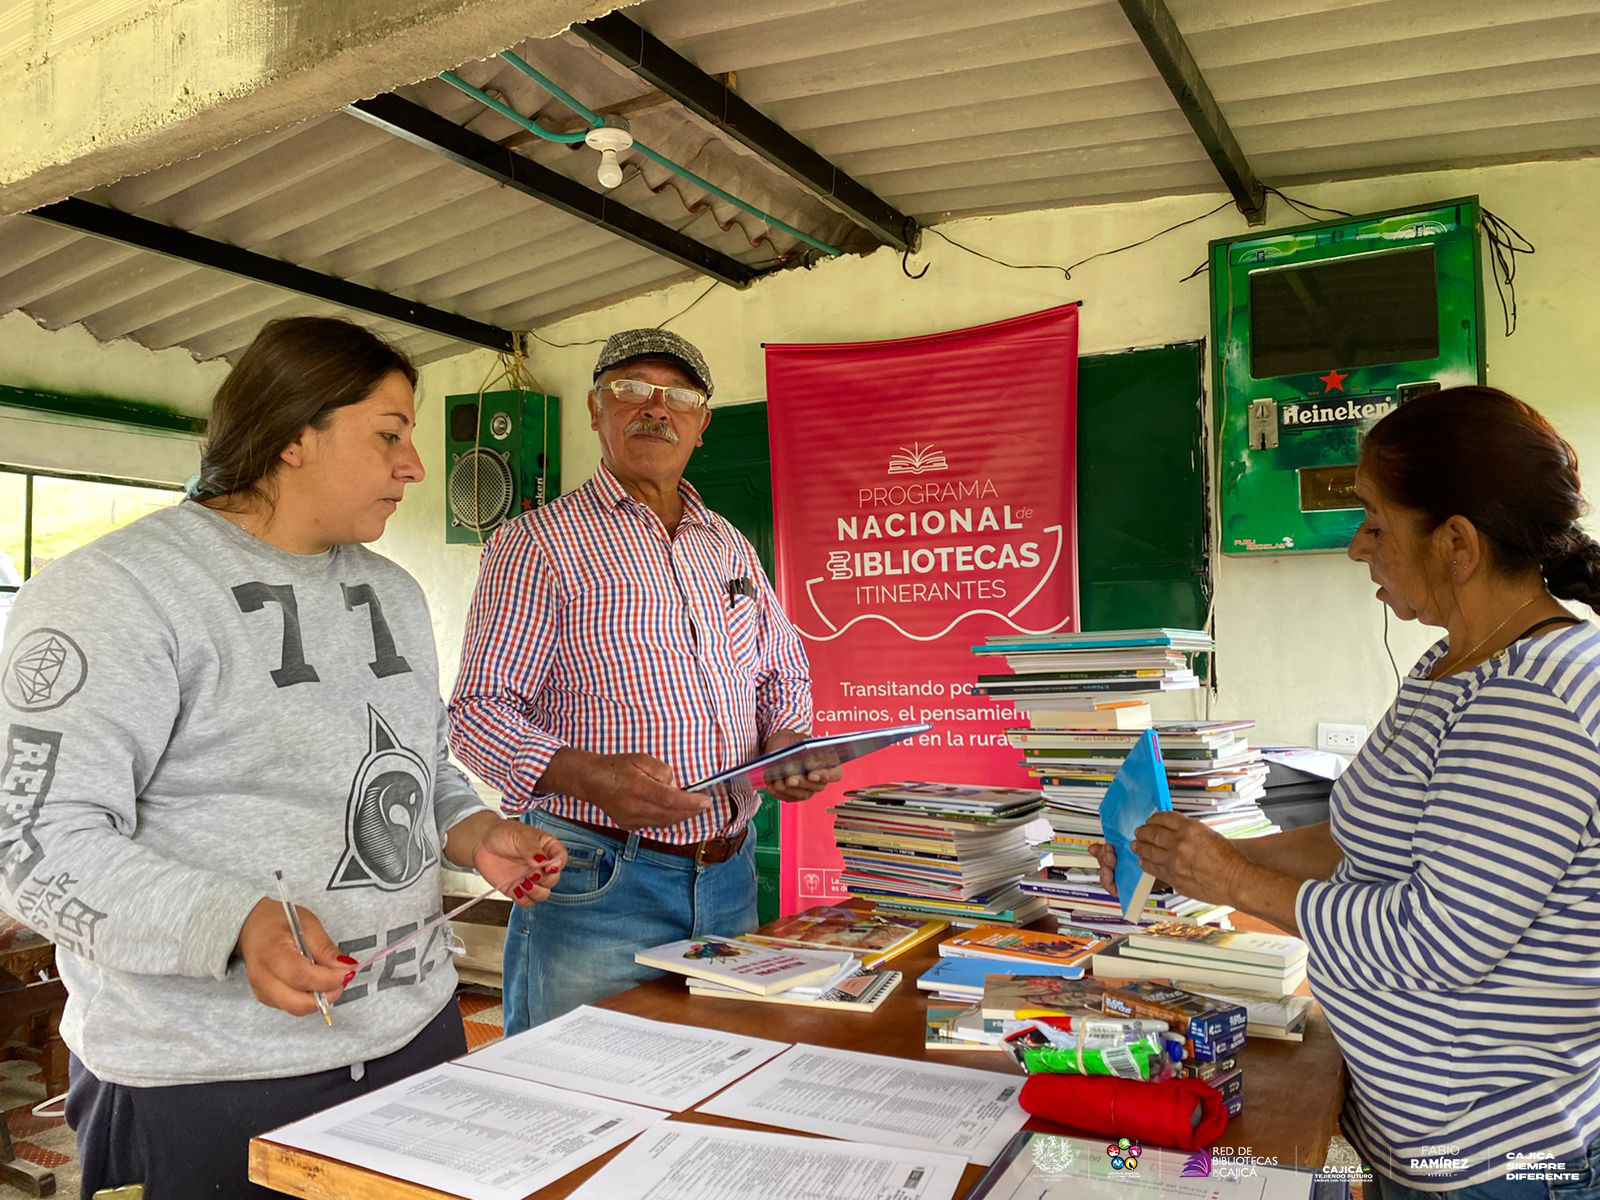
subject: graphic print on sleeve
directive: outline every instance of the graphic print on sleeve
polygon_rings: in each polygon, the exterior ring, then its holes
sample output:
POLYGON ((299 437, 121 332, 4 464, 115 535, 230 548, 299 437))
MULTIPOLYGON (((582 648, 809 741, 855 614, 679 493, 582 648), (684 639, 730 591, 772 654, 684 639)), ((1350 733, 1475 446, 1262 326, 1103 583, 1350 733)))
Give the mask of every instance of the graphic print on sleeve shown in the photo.
POLYGON ((345 850, 329 882, 329 890, 369 887, 398 892, 414 882, 438 860, 437 836, 428 799, 432 790, 432 771, 426 760, 402 744, 388 723, 369 705, 369 750, 356 769, 347 800, 345 850))
POLYGON ((0 682, 5 701, 21 712, 47 711, 61 706, 82 687, 87 677, 87 665, 84 653, 72 638, 56 629, 38 628, 18 640, 0 682))

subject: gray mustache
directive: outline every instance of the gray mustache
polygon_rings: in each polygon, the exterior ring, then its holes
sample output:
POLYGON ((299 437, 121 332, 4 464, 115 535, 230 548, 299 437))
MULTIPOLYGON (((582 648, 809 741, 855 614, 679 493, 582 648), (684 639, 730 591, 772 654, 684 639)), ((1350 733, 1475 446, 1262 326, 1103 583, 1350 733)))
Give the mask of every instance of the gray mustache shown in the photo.
POLYGON ((625 430, 625 434, 630 435, 639 434, 659 436, 675 446, 681 440, 669 421, 658 421, 641 417, 628 425, 625 430))

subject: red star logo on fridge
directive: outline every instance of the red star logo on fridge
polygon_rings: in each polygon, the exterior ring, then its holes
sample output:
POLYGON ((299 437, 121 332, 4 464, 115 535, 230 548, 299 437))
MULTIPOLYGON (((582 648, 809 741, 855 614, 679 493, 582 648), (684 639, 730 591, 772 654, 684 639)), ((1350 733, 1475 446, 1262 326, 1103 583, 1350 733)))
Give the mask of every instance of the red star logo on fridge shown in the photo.
POLYGON ((1318 378, 1325 386, 1324 394, 1329 394, 1337 391, 1342 393, 1344 382, 1348 377, 1348 373, 1341 373, 1332 368, 1327 375, 1318 378))

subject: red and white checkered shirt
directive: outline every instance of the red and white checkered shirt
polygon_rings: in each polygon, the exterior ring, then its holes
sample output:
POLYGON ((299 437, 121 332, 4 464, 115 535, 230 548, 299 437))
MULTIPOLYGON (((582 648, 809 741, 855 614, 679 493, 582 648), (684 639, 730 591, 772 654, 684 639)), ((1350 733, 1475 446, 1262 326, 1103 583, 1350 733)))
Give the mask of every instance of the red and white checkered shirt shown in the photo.
MULTIPOLYGON (((462 764, 503 792, 502 808, 510 814, 540 808, 558 817, 610 825, 603 811, 573 796, 538 793, 537 784, 557 750, 569 746, 597 753, 646 753, 670 764, 681 787, 737 765, 756 754, 773 731, 810 729, 810 671, 800 637, 781 609, 752 546, 729 522, 709 510, 690 484, 679 484, 685 510, 674 536, 602 466, 586 485, 505 525, 489 539, 467 621, 460 672, 449 707, 450 745, 462 764)), ((753 813, 753 796, 738 805, 720 798, 705 815, 674 826, 640 831, 663 841, 693 842, 742 829, 753 813)))

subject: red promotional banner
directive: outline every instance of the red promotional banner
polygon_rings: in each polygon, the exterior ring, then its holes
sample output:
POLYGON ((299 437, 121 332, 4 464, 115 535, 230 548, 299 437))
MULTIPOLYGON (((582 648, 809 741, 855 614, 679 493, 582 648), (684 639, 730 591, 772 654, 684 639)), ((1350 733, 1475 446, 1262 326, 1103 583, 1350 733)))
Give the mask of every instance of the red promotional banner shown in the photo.
POLYGON ((828 806, 848 788, 903 780, 1020 785, 1027 779, 1002 731, 1016 720, 1010 708, 969 694, 981 666, 970 650, 990 634, 1051 632, 1078 628, 1076 516, 1077 307, 1067 306, 976 328, 886 342, 822 345, 768 345, 766 351, 778 590, 783 606, 804 637, 812 669, 818 735, 926 721, 933 731, 845 767, 843 781, 809 803, 783 808, 782 912, 844 898, 828 806))

